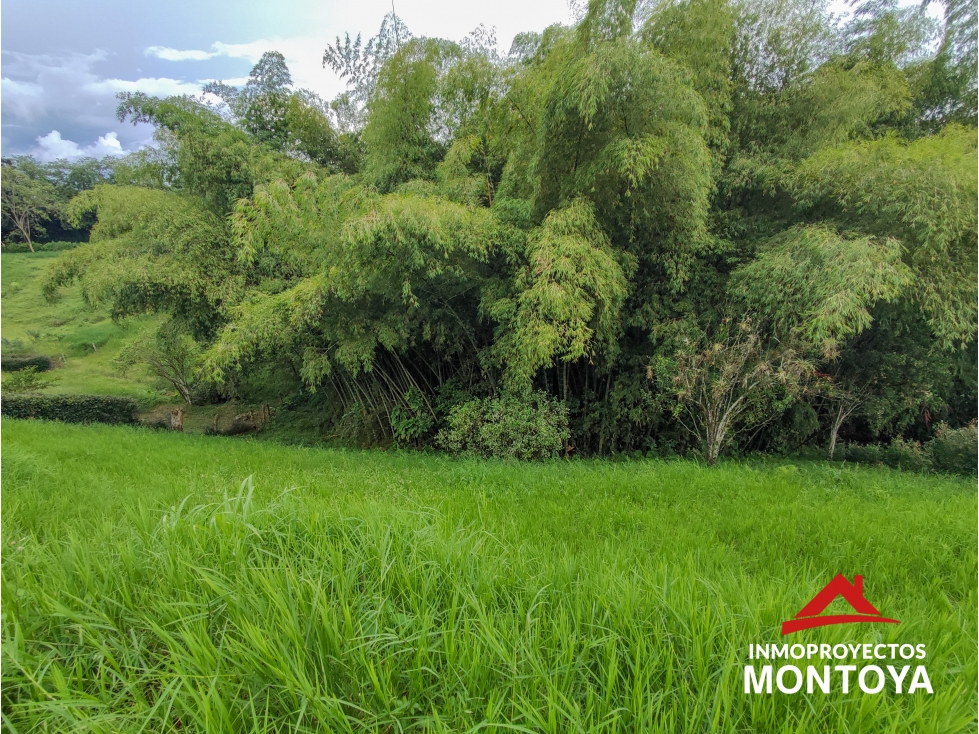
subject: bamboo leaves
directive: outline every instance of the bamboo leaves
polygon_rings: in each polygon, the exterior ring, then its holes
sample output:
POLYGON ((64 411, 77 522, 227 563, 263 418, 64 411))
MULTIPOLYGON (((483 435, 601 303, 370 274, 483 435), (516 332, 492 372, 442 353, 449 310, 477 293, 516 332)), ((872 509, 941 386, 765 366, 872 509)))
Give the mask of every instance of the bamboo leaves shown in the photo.
POLYGON ((489 304, 488 312, 501 323, 492 354, 505 365, 507 381, 516 386, 527 385, 538 370, 559 358, 566 362, 586 357, 591 360, 599 356, 609 359, 614 356, 620 324, 620 312, 628 290, 625 272, 596 220, 591 205, 583 200, 577 200, 568 207, 551 213, 542 225, 529 236, 526 252, 527 264, 516 277, 517 295, 489 304))

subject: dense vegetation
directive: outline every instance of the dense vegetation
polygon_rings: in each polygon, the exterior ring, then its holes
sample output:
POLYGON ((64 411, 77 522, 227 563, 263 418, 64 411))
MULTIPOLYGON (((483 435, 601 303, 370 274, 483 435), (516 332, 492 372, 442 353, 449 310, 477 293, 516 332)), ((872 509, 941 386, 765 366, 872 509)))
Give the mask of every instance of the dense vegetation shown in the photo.
POLYGON ((838 439, 867 443, 929 439, 940 424, 959 429, 976 418, 977 218, 975 5, 949 0, 943 22, 933 23, 923 8, 869 0, 841 25, 820 4, 790 0, 665 0, 655 4, 594 0, 576 25, 519 35, 506 55, 483 28, 460 43, 416 37, 392 14, 370 42, 338 38, 323 60, 349 82, 349 91, 329 103, 294 87, 281 54, 267 52, 243 89, 211 83, 201 99, 121 95, 119 117, 155 124, 159 143, 114 168, 112 181, 81 191, 64 210, 76 227, 92 221, 91 241, 57 258, 43 283, 49 295, 76 280, 88 301, 120 319, 150 312, 164 314, 158 331, 133 346, 130 359, 152 365, 189 403, 237 398, 283 400, 318 430, 368 443, 490 447, 485 435, 528 434, 526 455, 701 452, 710 463, 723 451, 793 451, 810 444, 834 450, 838 439))
POLYGON ((508 463, 400 453, 301 449, 260 442, 4 419, 2 708, 5 726, 16 731, 207 732, 433 731, 816 732, 974 731, 976 707, 977 539, 975 480, 917 476, 894 471, 813 463, 724 463, 711 469, 686 461, 508 463), (747 645, 782 641, 778 628, 839 570, 864 574, 868 599, 902 624, 818 628, 793 637, 801 643, 923 643, 934 694, 851 694, 743 695, 747 645))

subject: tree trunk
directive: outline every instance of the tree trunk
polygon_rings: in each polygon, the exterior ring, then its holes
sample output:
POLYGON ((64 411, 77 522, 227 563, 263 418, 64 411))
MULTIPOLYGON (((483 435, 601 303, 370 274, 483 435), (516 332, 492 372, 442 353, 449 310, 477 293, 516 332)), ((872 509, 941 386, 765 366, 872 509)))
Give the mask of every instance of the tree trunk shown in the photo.
POLYGON ((716 463, 723 442, 724 432, 724 427, 718 422, 714 422, 712 418, 708 418, 706 441, 706 461, 708 466, 712 466, 716 463))
POLYGON ((706 459, 708 466, 713 466, 716 462, 719 455, 720 443, 715 439, 708 442, 706 459))
POLYGON ((838 432, 845 417, 842 403, 832 424, 828 452, 828 457, 831 461, 834 458, 835 448, 837 442, 838 432))
POLYGON ((35 251, 33 247, 30 232, 30 222, 29 218, 25 216, 21 217, 16 217, 15 215, 14 220, 15 225, 24 238, 31 252, 34 253, 35 251))

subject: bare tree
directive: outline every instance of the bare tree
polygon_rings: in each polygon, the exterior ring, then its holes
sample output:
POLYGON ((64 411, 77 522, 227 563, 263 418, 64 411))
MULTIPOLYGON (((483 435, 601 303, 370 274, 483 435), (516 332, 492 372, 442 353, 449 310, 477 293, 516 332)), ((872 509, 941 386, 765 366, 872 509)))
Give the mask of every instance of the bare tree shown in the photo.
POLYGON ((704 445, 707 464, 714 464, 722 450, 736 433, 760 425, 784 410, 790 400, 804 389, 813 367, 793 349, 781 344, 765 345, 749 319, 737 324, 725 319, 715 342, 703 351, 685 351, 677 355, 672 384, 679 402, 674 413, 681 424, 704 445))

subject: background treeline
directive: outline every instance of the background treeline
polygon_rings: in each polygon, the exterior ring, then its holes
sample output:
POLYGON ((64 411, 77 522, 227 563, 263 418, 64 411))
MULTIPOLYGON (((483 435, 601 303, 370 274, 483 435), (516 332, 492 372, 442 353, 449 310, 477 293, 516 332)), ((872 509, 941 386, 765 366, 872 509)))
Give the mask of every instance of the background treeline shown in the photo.
POLYGON ((98 184, 115 181, 114 168, 118 165, 122 171, 127 161, 108 156, 100 160, 89 157, 73 160, 61 159, 49 162, 39 162, 31 156, 21 155, 0 159, 0 234, 4 250, 8 252, 69 249, 74 243, 86 240, 94 219, 89 217, 74 223, 67 216, 67 203, 77 194, 98 184))
POLYGON ((415 36, 392 14, 369 42, 347 37, 326 49, 323 62, 348 81, 348 90, 330 103, 294 86, 281 54, 266 53, 243 88, 211 83, 200 99, 121 95, 119 118, 155 125, 158 147, 129 156, 63 206, 68 227, 91 227, 90 241, 58 257, 45 278, 47 293, 78 280, 89 303, 107 307, 119 318, 153 311, 165 315, 158 333, 130 346, 127 359, 148 363, 189 402, 228 399, 277 400, 297 429, 374 444, 388 442, 516 456, 699 451, 711 463, 723 451, 796 451, 811 445, 833 453, 838 442, 924 441, 974 421, 976 412, 977 178, 975 2, 950 0, 940 23, 918 8, 877 0, 856 6, 852 18, 839 24, 821 3, 796 0, 664 0, 654 4, 592 1, 577 24, 518 36, 507 54, 498 52, 493 34, 481 28, 459 43, 415 36))

